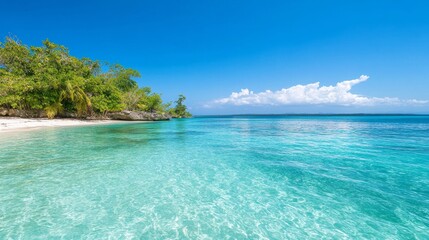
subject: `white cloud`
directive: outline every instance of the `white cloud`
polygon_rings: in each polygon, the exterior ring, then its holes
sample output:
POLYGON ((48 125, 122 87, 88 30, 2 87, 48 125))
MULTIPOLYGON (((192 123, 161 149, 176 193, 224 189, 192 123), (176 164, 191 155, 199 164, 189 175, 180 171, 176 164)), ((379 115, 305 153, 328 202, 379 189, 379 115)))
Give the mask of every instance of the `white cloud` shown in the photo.
POLYGON ((220 105, 261 105, 297 105, 320 104, 331 105, 354 106, 394 105, 420 105, 429 103, 429 101, 425 101, 413 99, 409 100, 402 100, 398 98, 385 97, 381 98, 377 97, 369 97, 351 93, 350 91, 354 85, 367 81, 369 77, 364 74, 357 79, 339 82, 334 86, 320 86, 320 82, 313 83, 305 85, 297 85, 279 90, 275 91, 267 90, 263 92, 255 93, 247 88, 243 89, 239 92, 234 92, 228 97, 215 100, 207 106, 220 105))

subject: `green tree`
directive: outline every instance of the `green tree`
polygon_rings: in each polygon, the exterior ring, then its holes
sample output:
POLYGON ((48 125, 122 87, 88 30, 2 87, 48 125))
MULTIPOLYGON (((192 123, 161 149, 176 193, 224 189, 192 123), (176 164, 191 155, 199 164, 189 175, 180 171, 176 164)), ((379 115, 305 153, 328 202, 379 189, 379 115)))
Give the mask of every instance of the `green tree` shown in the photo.
POLYGON ((144 98, 142 102, 142 109, 143 111, 152 112, 161 112, 165 109, 164 108, 162 104, 162 100, 160 94, 155 93, 151 93, 144 98))
POLYGON ((120 111, 126 109, 153 112, 167 112, 170 105, 163 102, 159 93, 153 93, 149 87, 139 88, 134 78, 140 77, 140 72, 117 64, 110 65, 102 64, 98 61, 87 58, 80 59, 70 55, 69 51, 66 47, 54 43, 48 40, 43 41, 42 46, 33 46, 29 47, 12 38, 6 38, 5 42, 0 44, 0 107, 17 109, 45 111, 50 119, 63 112, 75 113, 79 116, 85 116, 91 114, 105 114, 109 112, 120 111), (102 70, 108 67, 107 71, 102 70))
POLYGON ((145 106, 144 107, 145 102, 145 98, 147 98, 147 94, 148 94, 145 88, 134 88, 129 91, 124 93, 123 98, 124 103, 127 110, 143 110, 145 106))
POLYGON ((140 77, 140 73, 136 70, 130 69, 125 68, 119 64, 113 64, 115 65, 111 65, 109 71, 105 74, 104 75, 108 80, 111 83, 117 87, 120 91, 125 92, 129 91, 138 87, 137 82, 132 79, 134 77, 140 77))
POLYGON ((111 112, 120 111, 126 108, 123 102, 122 92, 118 88, 111 84, 105 83, 106 80, 101 77, 92 77, 86 84, 85 89, 91 101, 92 105, 92 110, 97 113, 101 113, 105 115, 109 111, 111 112))
POLYGON ((184 95, 180 94, 178 100, 175 101, 176 105, 175 107, 170 110, 170 115, 171 113, 173 117, 180 118, 187 118, 192 116, 187 110, 186 104, 185 106, 184 104, 184 100, 185 102, 186 98, 184 95))

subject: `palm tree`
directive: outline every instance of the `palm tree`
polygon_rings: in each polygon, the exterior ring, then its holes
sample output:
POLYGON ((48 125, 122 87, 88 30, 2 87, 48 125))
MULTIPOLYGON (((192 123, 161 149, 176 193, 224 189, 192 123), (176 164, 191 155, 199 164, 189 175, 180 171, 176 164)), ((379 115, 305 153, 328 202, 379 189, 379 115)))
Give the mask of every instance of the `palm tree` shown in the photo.
POLYGON ((72 82, 70 81, 66 81, 60 93, 60 95, 59 102, 68 101, 69 101, 73 104, 77 111, 78 116, 81 116, 88 111, 91 106, 91 102, 89 97, 88 96, 80 86, 76 84, 72 84, 72 82))

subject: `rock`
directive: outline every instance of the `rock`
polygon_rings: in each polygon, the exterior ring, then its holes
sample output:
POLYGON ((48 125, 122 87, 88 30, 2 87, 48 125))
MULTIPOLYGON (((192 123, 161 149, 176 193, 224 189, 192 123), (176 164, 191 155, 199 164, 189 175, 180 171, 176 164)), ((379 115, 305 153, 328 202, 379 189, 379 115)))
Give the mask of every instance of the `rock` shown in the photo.
POLYGON ((106 115, 112 120, 117 120, 136 121, 155 121, 170 120, 171 116, 167 114, 152 113, 148 112, 136 111, 123 111, 119 112, 115 112, 109 113, 106 115))
MULTIPOLYGON (((114 120, 137 121, 156 121, 169 120, 173 117, 167 114, 163 114, 146 112, 138 111, 123 111, 119 112, 113 112, 105 114, 97 114, 93 113, 85 116, 79 116, 75 113, 71 112, 63 112, 57 115, 58 118, 74 118, 72 119, 80 118, 84 118, 90 120, 114 120)), ((47 116, 45 111, 41 110, 28 110, 10 109, 6 109, 0 108, 0 116, 16 117, 25 118, 46 118, 47 116)))
POLYGON ((0 116, 16 117, 25 118, 46 118, 47 116, 44 110, 29 110, 11 109, 0 109, 0 116))
POLYGON ((0 109, 0 116, 8 116, 8 109, 0 109))

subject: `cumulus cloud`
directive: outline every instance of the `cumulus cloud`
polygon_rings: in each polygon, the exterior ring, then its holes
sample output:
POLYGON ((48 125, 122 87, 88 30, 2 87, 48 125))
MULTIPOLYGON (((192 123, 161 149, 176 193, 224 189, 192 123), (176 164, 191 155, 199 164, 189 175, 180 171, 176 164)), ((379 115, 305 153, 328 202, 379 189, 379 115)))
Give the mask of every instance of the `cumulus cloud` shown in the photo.
POLYGON ((367 81, 370 78, 364 74, 357 79, 343 81, 338 83, 334 86, 320 86, 320 82, 311 83, 306 85, 297 85, 279 90, 275 91, 267 90, 263 92, 256 93, 248 89, 243 89, 239 92, 234 92, 228 97, 215 100, 207 106, 230 104, 228 105, 291 105, 324 104, 329 105, 358 106, 391 105, 420 105, 429 103, 429 101, 425 101, 413 99, 409 100, 402 100, 398 98, 385 97, 381 98, 377 97, 369 97, 351 93, 350 91, 354 85, 367 81))

